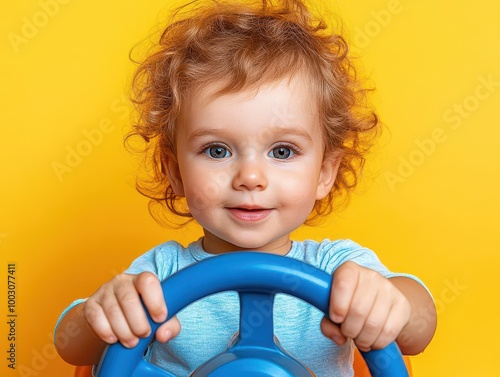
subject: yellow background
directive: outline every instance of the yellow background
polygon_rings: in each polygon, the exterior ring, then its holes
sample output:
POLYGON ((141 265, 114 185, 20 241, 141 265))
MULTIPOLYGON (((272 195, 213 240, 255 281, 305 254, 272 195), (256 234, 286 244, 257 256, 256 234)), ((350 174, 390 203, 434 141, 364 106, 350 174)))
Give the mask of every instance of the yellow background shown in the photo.
MULTIPOLYGON (((159 227, 148 215, 147 201, 134 190, 135 159, 122 148, 122 138, 130 123, 125 97, 132 68, 127 56, 132 46, 152 33, 171 1, 86 1, 24 0, 9 3, 0 16, 1 53, 0 200, 0 300, 0 375, 5 376, 70 376, 73 369, 56 356, 49 338, 59 313, 74 298, 85 297, 147 249, 169 238, 185 242, 199 235, 197 227, 175 231, 159 227), (17 291, 17 372, 7 368, 7 263, 16 263, 17 291), (71 153, 80 150, 80 159, 71 153)), ((361 55, 365 70, 376 86, 375 102, 388 129, 372 158, 362 187, 346 209, 321 228, 300 230, 298 238, 346 237, 373 248, 392 270, 412 272, 423 279, 435 296, 439 314, 439 328, 430 347, 413 361, 416 376, 498 376, 499 303, 499 169, 500 47, 500 5, 495 1, 450 1, 412 0, 356 1, 343 0, 324 7, 343 16, 355 52, 361 55)))

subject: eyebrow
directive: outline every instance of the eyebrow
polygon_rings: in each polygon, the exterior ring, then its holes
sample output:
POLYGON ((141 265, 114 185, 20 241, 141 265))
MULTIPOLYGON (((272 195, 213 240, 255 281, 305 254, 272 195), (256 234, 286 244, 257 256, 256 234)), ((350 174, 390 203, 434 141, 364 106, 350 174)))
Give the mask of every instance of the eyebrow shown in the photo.
MULTIPOLYGON (((272 137, 276 137, 284 135, 293 135, 306 140, 312 142, 313 140, 311 136, 307 131, 301 129, 286 127, 275 126, 277 127, 268 127, 265 131, 270 130, 272 137)), ((188 138, 189 142, 201 137, 209 136, 228 137, 233 135, 237 132, 229 131, 225 129, 211 128, 202 128, 192 133, 188 138)), ((262 136, 266 135, 268 133, 264 132, 262 136)))
POLYGON ((276 126, 278 127, 270 127, 270 128, 273 132, 274 136, 289 135, 294 135, 312 142, 313 140, 311 136, 307 131, 300 129, 296 128, 282 127, 276 126))
POLYGON ((198 138, 208 136, 225 136, 229 134, 226 130, 222 129, 212 128, 202 128, 198 130, 197 130, 191 134, 189 136, 187 140, 190 142, 198 138))

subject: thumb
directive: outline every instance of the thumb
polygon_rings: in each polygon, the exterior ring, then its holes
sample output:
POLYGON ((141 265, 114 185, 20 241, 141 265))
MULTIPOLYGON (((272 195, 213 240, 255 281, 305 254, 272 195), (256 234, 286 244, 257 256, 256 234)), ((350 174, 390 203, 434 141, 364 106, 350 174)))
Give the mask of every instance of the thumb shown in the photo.
POLYGON ((174 316, 160 326, 157 330, 155 335, 157 340, 162 343, 164 343, 176 337, 180 333, 181 329, 181 325, 179 321, 176 316, 174 316))
POLYGON ((326 337, 330 339, 338 345, 343 345, 348 340, 342 333, 339 324, 336 324, 326 317, 323 317, 320 326, 322 332, 326 337))

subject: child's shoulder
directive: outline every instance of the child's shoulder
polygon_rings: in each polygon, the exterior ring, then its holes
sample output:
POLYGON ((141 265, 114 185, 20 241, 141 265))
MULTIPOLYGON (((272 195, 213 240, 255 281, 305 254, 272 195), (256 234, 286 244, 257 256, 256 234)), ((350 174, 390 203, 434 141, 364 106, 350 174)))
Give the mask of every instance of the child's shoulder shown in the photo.
POLYGON ((324 239, 320 241, 313 240, 293 241, 292 252, 308 254, 313 254, 322 256, 343 253, 361 252, 369 250, 352 240, 348 239, 340 239, 334 240, 328 239, 324 239))
POLYGON ((201 239, 184 246, 176 241, 166 241, 154 247, 134 260, 129 268, 126 272, 135 274, 145 271, 153 272, 158 276, 160 280, 163 280, 175 272, 187 266, 207 257, 201 246, 201 239))
POLYGON ((325 271, 330 273, 343 263, 347 261, 353 261, 361 265, 370 264, 380 262, 373 251, 349 239, 340 239, 336 240, 324 239, 321 241, 310 240, 300 241, 294 241, 289 256, 301 260, 325 271))

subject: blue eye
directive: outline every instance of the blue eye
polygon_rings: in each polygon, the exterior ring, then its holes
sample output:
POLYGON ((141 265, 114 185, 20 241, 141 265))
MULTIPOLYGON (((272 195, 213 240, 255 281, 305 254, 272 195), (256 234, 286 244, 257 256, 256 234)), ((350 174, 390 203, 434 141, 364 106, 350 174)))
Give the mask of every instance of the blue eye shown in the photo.
POLYGON ((295 152, 289 147, 279 146, 281 147, 276 147, 271 150, 267 156, 272 157, 278 159, 287 159, 295 155, 295 152))
POLYGON ((208 147, 204 151, 204 153, 209 156, 216 159, 220 159, 229 157, 232 154, 225 147, 217 145, 216 145, 208 147))

